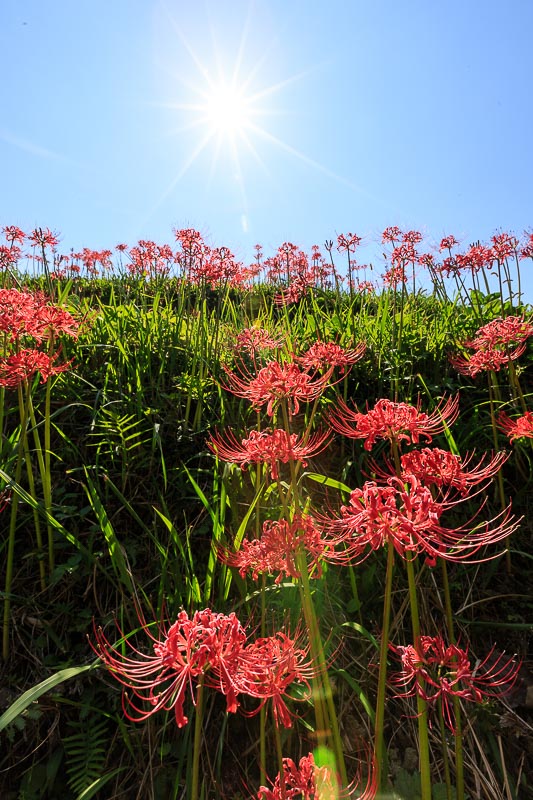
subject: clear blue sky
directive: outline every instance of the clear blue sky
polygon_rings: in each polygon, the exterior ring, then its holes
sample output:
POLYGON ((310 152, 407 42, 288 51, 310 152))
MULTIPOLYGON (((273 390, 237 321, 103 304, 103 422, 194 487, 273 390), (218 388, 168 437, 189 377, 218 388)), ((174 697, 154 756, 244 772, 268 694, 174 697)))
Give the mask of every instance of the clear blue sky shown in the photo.
MULTIPOLYGON (((367 238, 369 259, 387 225, 421 230, 430 242, 452 233, 465 244, 487 239, 500 228, 519 235, 533 226, 533 149, 532 145, 533 1, 448 0, 444 3, 421 0, 81 0, 1 0, 0 15, 1 116, 0 121, 0 225, 14 224, 26 230, 40 225, 62 233, 62 249, 103 248, 147 238, 173 244, 172 228, 195 227, 215 246, 225 245, 247 262, 257 241, 269 256, 286 239, 306 249, 349 230, 367 238), (217 130, 213 108, 220 85, 232 81, 247 110, 225 123, 234 130, 217 130)), ((523 263, 530 302, 533 298, 533 265, 523 263)))

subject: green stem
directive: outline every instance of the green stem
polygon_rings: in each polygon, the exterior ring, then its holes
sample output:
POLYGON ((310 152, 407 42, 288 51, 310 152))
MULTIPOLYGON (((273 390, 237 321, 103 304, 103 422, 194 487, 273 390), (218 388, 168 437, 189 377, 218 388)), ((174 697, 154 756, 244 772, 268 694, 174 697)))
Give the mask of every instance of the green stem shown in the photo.
POLYGON ((198 680, 196 699, 195 720, 195 725, 193 751, 191 790, 191 800, 198 800, 199 794, 199 771, 201 744, 202 742, 203 708, 204 676, 202 672, 198 680))
MULTIPOLYGON (((5 662, 9 658, 11 588, 13 576, 17 513, 18 505, 18 495, 15 491, 12 497, 6 561, 6 571, 3 626, 3 633, 2 654, 5 662)), ((14 482, 20 484, 22 469, 24 446, 24 440, 27 436, 27 406, 23 400, 22 387, 18 386, 18 396, 21 419, 20 436, 17 446, 17 457, 14 482)))
POLYGON ((375 730, 375 749, 376 778, 378 793, 383 789, 383 774, 386 761, 386 756, 384 744, 384 720, 387 674, 387 669, 392 591, 392 583, 394 567, 394 545, 389 541, 388 546, 383 611, 383 618, 381 638, 377 696, 376 703, 375 730))
MULTIPOLYGON (((455 747, 455 766, 456 800, 464 800, 464 775, 463 752, 462 734, 461 725, 461 711, 460 700, 455 694, 453 700, 455 723, 454 729, 455 747)), ((450 591, 446 561, 441 559, 442 574, 445 604, 445 609, 449 639, 451 644, 455 643, 455 638, 450 591)))
MULTIPOLYGON (((430 756, 427 711, 427 703, 424 697, 417 693, 418 728, 419 738, 419 752, 421 779, 421 800, 431 800, 432 796, 431 783, 430 756)), ((405 554, 409 589, 409 595, 414 646, 417 647, 420 637, 420 623, 416 589, 416 580, 414 571, 413 554, 409 552, 405 554)), ((424 690, 423 681, 420 690, 424 690)))

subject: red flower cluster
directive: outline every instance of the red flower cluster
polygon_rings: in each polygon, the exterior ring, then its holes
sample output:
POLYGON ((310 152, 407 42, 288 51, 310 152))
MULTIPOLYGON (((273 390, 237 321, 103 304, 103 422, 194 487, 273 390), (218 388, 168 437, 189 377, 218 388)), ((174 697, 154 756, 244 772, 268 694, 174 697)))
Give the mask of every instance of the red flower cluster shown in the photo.
POLYGON ((306 458, 313 457, 323 450, 328 445, 331 438, 331 432, 316 432, 305 438, 300 437, 296 434, 289 434, 283 429, 276 429, 272 431, 268 429, 263 431, 252 430, 247 438, 239 441, 231 431, 227 435, 226 441, 218 434, 212 435, 206 446, 224 461, 237 464, 244 470, 249 463, 264 463, 269 464, 272 479, 276 481, 279 477, 279 463, 287 463, 291 461, 299 461, 303 466, 307 465, 306 458))
POLYGON ((153 655, 142 654, 126 637, 126 643, 133 656, 124 655, 122 648, 112 645, 100 628, 95 631, 96 645, 91 645, 115 679, 123 685, 123 709, 127 718, 133 721, 141 721, 161 710, 174 710, 177 727, 183 727, 188 721, 183 710, 187 687, 195 703, 194 686, 202 676, 206 685, 225 695, 228 712, 235 713, 239 706, 238 695, 247 694, 259 699, 260 704, 253 714, 269 699, 273 699, 275 719, 288 727, 293 723, 283 697, 288 687, 295 681, 308 687, 314 671, 307 657, 307 651, 299 646, 297 640, 281 633, 249 643, 246 632, 234 613, 226 615, 206 610, 195 612, 191 619, 185 611, 179 613, 176 621, 167 629, 160 625, 158 638, 154 637, 145 621, 141 619, 142 628, 152 643, 153 655), (146 704, 139 707, 137 700, 146 704))
POLYGON ((401 456, 402 477, 410 474, 415 476, 426 485, 434 485, 440 488, 449 487, 458 490, 461 495, 466 496, 471 487, 492 479, 510 455, 502 452, 496 454, 485 463, 487 456, 482 456, 476 466, 466 469, 474 456, 468 454, 464 461, 460 456, 438 448, 424 448, 420 450, 414 450, 401 456))
POLYGON ((71 361, 60 364, 54 364, 60 353, 50 355, 39 350, 25 349, 14 353, 4 358, 0 358, 0 386, 11 389, 15 388, 24 381, 28 380, 38 371, 41 375, 41 382, 45 383, 51 376, 70 369, 71 361))
POLYGON ((281 364, 276 361, 271 361, 260 370, 255 377, 242 378, 233 373, 228 373, 226 388, 237 396, 250 400, 254 409, 259 410, 266 402, 268 415, 273 416, 275 408, 283 401, 287 401, 289 415, 297 414, 300 407, 300 402, 309 402, 314 400, 322 394, 332 374, 332 367, 322 375, 315 376, 301 370, 296 363, 292 362, 281 364))
POLYGON ((56 364, 59 354, 22 346, 30 338, 39 345, 44 341, 51 341, 61 334, 77 337, 79 324, 69 312, 50 303, 42 293, 23 292, 15 289, 0 289, 0 330, 15 347, 14 351, 0 359, 0 385, 12 389, 17 387, 22 381, 29 380, 36 372, 40 372, 43 383, 52 375, 68 370, 71 362, 56 364))
POLYGON ((337 406, 329 415, 330 423, 334 430, 343 435, 355 439, 365 439, 364 446, 366 450, 371 450, 377 439, 385 439, 399 443, 403 441, 417 444, 422 436, 431 443, 432 436, 444 430, 445 425, 449 425, 457 418, 459 411, 459 401, 457 396, 441 403, 430 415, 420 411, 420 405, 414 406, 403 403, 398 403, 385 399, 378 400, 374 408, 364 413, 351 410, 341 398, 337 406))
POLYGON ((350 797, 354 800, 373 800, 376 796, 377 788, 372 767, 371 765, 366 785, 361 791, 352 784, 344 790, 340 786, 336 775, 329 766, 318 767, 315 762, 313 754, 310 753, 300 759, 298 766, 291 758, 284 758, 282 774, 278 774, 271 788, 261 786, 255 800, 280 800, 294 798, 302 800, 337 800, 350 797))
POLYGON ((294 518, 290 523, 285 520, 267 520, 263 523, 262 534, 259 539, 243 540, 237 553, 222 549, 218 557, 228 565, 239 569, 240 576, 244 578, 247 573, 251 573, 252 579, 257 580, 260 574, 278 574, 274 582, 279 584, 285 576, 300 579, 301 573, 297 562, 299 553, 305 556, 310 577, 320 578, 322 571, 321 563, 326 561, 331 563, 346 560, 344 552, 336 552, 335 547, 344 540, 320 531, 315 522, 308 514, 294 518))
MULTIPOLYGON (((412 474, 404 473, 402 477, 392 476, 383 485, 370 481, 352 491, 348 505, 341 507, 341 518, 322 520, 325 526, 344 538, 346 557, 351 556, 353 563, 359 563, 365 560, 371 552, 390 542, 403 559, 408 552, 414 555, 424 554, 429 565, 434 566, 438 557, 450 561, 470 561, 484 546, 499 542, 515 531, 519 523, 511 517, 509 508, 493 519, 473 525, 473 520, 462 526, 451 528, 444 527, 441 523, 442 514, 456 505, 458 501, 449 501, 445 495, 439 499, 434 498, 430 488, 412 474)), ((479 560, 490 560, 486 557, 479 560)))
POLYGON ((474 349, 474 353, 468 356, 459 356, 451 357, 450 361, 457 371, 462 374, 474 377, 481 372, 489 370, 498 371, 511 360, 516 360, 525 352, 527 339, 533 335, 533 325, 521 317, 510 316, 505 318, 498 318, 481 327, 476 333, 474 338, 464 343, 464 346, 474 349))
POLYGON ((510 442, 520 438, 533 438, 533 412, 528 411, 522 416, 513 421, 505 412, 500 412, 497 421, 500 428, 509 438, 510 442))
POLYGON ((256 352, 265 350, 276 349, 282 346, 284 341, 282 336, 272 336, 267 329, 252 327, 243 330, 238 333, 235 340, 234 347, 235 351, 242 350, 248 351, 253 356, 256 352))
POLYGON ((38 343, 62 334, 77 338, 79 324, 70 313, 63 309, 50 303, 42 293, 37 293, 22 292, 16 289, 0 289, 0 331, 6 333, 13 342, 17 341, 23 336, 33 337, 38 343))
POLYGON ((458 697, 469 702, 480 703, 487 697, 501 696, 512 688, 521 665, 514 658, 504 661, 504 655, 494 656, 494 647, 482 662, 473 667, 467 650, 453 644, 447 645, 441 636, 421 636, 414 645, 402 646, 389 645, 391 649, 402 661, 402 671, 391 677, 393 683, 407 690, 398 696, 406 697, 418 695, 425 699, 431 709, 440 706, 446 726, 455 733, 455 719, 453 709, 453 696, 458 697))
POLYGON ((366 350, 366 346, 363 342, 353 349, 346 349, 335 343, 331 342, 326 343, 318 341, 310 346, 306 353, 296 359, 305 369, 323 370, 332 367, 339 367, 341 372, 344 373, 347 367, 352 365, 362 358, 366 350))

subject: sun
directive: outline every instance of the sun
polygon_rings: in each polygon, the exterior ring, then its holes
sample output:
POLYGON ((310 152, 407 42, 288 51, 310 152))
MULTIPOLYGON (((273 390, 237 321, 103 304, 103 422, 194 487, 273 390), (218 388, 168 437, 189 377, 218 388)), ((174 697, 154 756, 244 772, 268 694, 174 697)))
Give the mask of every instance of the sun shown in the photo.
POLYGON ((225 134, 231 136, 242 135, 246 130, 251 128, 252 121, 251 98, 247 96, 242 87, 231 85, 222 82, 212 87, 211 91, 207 96, 205 107, 205 121, 210 130, 217 134, 225 134))

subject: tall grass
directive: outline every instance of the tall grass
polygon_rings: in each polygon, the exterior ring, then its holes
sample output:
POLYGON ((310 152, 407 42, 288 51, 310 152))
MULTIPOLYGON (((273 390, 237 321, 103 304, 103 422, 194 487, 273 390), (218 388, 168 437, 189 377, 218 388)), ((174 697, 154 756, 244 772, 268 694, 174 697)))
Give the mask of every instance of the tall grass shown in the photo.
MULTIPOLYGON (((38 373, 17 388, 1 387, 0 515, 3 564, 3 705, 0 785, 8 798, 251 797, 283 767, 283 759, 314 753, 316 764, 337 770, 347 784, 360 767, 378 775, 382 796, 511 799, 533 797, 530 756, 523 754, 528 721, 521 678, 509 700, 502 690, 481 704, 455 703, 456 732, 429 718, 422 698, 402 697, 389 678, 399 669, 389 645, 408 646, 421 632, 433 636, 446 630, 455 643, 470 643, 471 660, 482 662, 492 646, 527 660, 530 600, 524 588, 530 568, 530 443, 524 438, 510 444, 498 421, 501 409, 514 418, 533 407, 530 342, 497 373, 462 374, 448 358, 469 352, 468 344, 483 325, 497 318, 531 317, 531 307, 523 305, 519 266, 531 243, 498 237, 481 265, 479 244, 459 255, 454 243, 423 261, 417 237, 389 228, 385 281, 371 291, 359 279, 352 249, 345 279, 332 242, 325 260, 316 248, 310 259, 288 242, 273 256, 244 268, 223 248, 208 248, 195 231, 178 231, 176 251, 148 243, 120 251, 118 261, 89 250, 63 262, 41 228, 38 268, 12 253, 18 241, 5 236, 11 260, 4 274, 4 291, 46 292, 49 304, 69 312, 80 324, 77 340, 62 337, 62 358, 72 360, 70 369, 41 384, 38 373), (492 481, 446 511, 446 526, 479 525, 474 515, 481 505, 483 520, 497 518, 512 500, 515 517, 526 516, 517 531, 510 528, 506 555, 485 562, 499 547, 480 551, 479 563, 443 563, 442 571, 411 555, 401 565, 392 545, 341 565, 325 554, 318 569, 306 560, 304 548, 295 553, 294 574, 277 575, 273 567, 255 580, 220 557, 260 537, 264 521, 293 523, 299 514, 312 512, 325 519, 339 517, 352 492, 388 469, 397 474, 399 458, 383 439, 369 453, 362 440, 335 433, 328 448, 303 462, 291 456, 274 477, 266 464, 237 465, 218 456, 210 437, 280 429, 307 442, 313 432, 330 426, 331 412, 342 403, 363 415, 381 398, 433 412, 441 399, 459 394, 460 418, 431 443, 473 462, 503 448, 510 453, 492 481), (137 724, 124 717, 119 686, 95 659, 93 626, 102 626, 125 657, 131 640, 146 654, 151 652, 141 637, 184 610, 191 616, 204 607, 248 621, 249 636, 266 637, 280 630, 298 634, 317 666, 307 693, 304 682, 291 684, 284 698, 294 717, 291 728, 280 724, 269 702, 256 717, 257 700, 241 696, 241 714, 229 713, 207 677, 201 680, 198 706, 187 701, 190 724, 179 730, 170 711, 137 724), (267 363, 296 364, 316 342, 337 344, 345 351, 364 345, 364 355, 350 366, 333 369, 323 392, 293 415, 283 403, 273 417, 232 391, 232 375, 252 380, 267 363), (246 349, 238 335, 264 331, 278 344, 270 349, 246 349), (502 741, 501 720, 517 733, 502 741), (422 757, 411 762, 404 754, 414 751, 422 757)), ((4 325, 2 364, 15 347, 4 325)), ((337 246, 359 247, 352 234, 337 246)))

